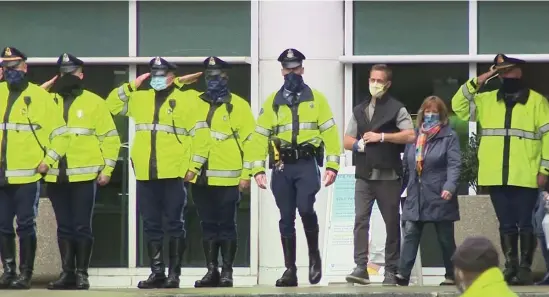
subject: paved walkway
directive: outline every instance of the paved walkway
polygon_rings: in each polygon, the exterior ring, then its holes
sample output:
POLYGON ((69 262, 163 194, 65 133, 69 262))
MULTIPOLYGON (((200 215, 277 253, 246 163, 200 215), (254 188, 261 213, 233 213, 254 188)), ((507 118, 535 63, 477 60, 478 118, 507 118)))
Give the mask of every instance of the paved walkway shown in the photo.
MULTIPOLYGON (((310 297, 356 297, 360 296, 393 297, 399 296, 404 297, 432 297, 441 296, 445 297, 458 296, 456 289, 452 287, 395 287, 367 286, 335 286, 323 287, 319 286, 295 288, 280 288, 257 286, 258 287, 235 288, 196 289, 192 288, 165 290, 112 289, 101 289, 86 291, 50 291, 43 289, 39 289, 27 291, 0 291, 0 297, 171 297, 210 296, 215 297, 220 296, 243 297, 256 296, 273 297, 283 295, 289 296, 310 297)), ((521 296, 549 297, 549 287, 518 287, 514 289, 521 296)))

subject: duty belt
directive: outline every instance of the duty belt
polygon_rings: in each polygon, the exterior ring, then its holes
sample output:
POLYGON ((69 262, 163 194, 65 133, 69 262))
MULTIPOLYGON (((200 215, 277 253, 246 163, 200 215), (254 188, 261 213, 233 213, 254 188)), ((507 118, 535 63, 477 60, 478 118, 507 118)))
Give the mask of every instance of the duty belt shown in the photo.
POLYGON ((289 164, 296 163, 299 159, 303 159, 307 160, 308 159, 315 158, 316 156, 316 151, 314 147, 307 146, 305 147, 300 147, 296 149, 286 148, 281 148, 280 151, 280 160, 284 163, 289 164))

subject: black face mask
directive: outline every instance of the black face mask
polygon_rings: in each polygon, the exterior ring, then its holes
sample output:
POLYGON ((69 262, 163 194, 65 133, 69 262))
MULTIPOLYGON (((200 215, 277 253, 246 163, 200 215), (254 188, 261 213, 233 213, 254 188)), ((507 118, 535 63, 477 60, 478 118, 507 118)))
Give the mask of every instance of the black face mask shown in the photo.
POLYGON ((511 94, 515 93, 519 91, 524 88, 522 80, 518 78, 500 78, 502 84, 500 88, 506 94, 511 94))
POLYGON ((58 77, 54 83, 51 89, 52 92, 62 94, 71 94, 73 91, 82 89, 82 80, 78 77, 74 75, 70 74, 65 74, 65 75, 58 77))

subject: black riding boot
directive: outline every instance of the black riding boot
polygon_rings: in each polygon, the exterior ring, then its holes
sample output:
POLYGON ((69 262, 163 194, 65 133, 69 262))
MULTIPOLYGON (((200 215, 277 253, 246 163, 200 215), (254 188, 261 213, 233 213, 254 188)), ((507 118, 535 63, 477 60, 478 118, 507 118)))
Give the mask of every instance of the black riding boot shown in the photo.
POLYGON ((17 277, 16 272, 15 249, 15 235, 0 235, 0 257, 3 267, 3 273, 0 277, 0 289, 8 289, 12 281, 17 277))
POLYGON ((281 278, 276 281, 276 287, 294 287, 298 286, 297 272, 296 261, 296 239, 295 234, 290 237, 281 237, 281 239, 284 255, 286 271, 283 274, 281 278))
POLYGON ((519 263, 518 256, 518 234, 501 234, 500 237, 502 249, 504 255, 505 261, 505 268, 503 272, 505 280, 509 285, 514 285, 518 282, 517 277, 519 263))
POLYGON ((37 240, 35 235, 31 235, 19 239, 20 247, 20 275, 14 280, 12 282, 10 286, 13 289, 30 289, 31 285, 31 281, 33 273, 35 256, 37 244, 37 240))
POLYGON ((221 251, 223 262, 220 281, 219 287, 233 287, 233 265, 237 250, 237 240, 226 240, 221 242, 221 251))
POLYGON ((308 245, 309 253, 309 280, 310 284, 318 284, 322 277, 322 267, 320 254, 319 247, 319 233, 318 229, 315 231, 305 231, 305 233, 308 245))
POLYGON ((165 288, 179 288, 180 284, 181 267, 182 265, 183 255, 185 248, 185 238, 177 238, 171 237, 169 243, 169 274, 166 280, 165 284, 165 288))
POLYGON ((76 289, 81 290, 88 290, 90 286, 88 278, 88 270, 91 258, 92 251, 93 247, 93 239, 86 239, 77 241, 76 246, 76 289))
POLYGON ((58 245, 60 253, 62 265, 62 271, 59 278, 55 281, 49 283, 48 288, 50 290, 59 290, 74 289, 76 288, 75 261, 75 245, 72 240, 59 238, 58 241, 58 245))
POLYGON ((219 242, 215 240, 210 240, 208 241, 203 241, 203 248, 205 257, 207 264, 207 272, 201 280, 196 280, 194 286, 195 288, 208 287, 218 287, 220 282, 220 274, 218 268, 218 258, 220 246, 219 242))
POLYGON ((148 242, 148 254, 150 261, 151 273, 147 280, 141 281, 138 284, 138 288, 143 289, 148 289, 163 288, 166 280, 164 260, 163 259, 163 248, 161 240, 160 242, 148 242))
POLYGON ((528 286, 533 284, 531 268, 532 263, 537 241, 535 235, 532 233, 524 232, 520 232, 520 262, 518 271, 517 276, 518 281, 517 285, 521 285, 528 286))

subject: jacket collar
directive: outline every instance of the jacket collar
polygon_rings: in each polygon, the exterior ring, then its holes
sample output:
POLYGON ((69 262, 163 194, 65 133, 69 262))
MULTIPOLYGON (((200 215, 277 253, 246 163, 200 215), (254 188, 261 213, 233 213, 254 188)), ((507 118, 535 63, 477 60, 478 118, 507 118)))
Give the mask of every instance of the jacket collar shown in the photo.
POLYGON ((485 297, 485 294, 483 294, 483 291, 489 288, 490 291, 494 290, 494 289, 499 291, 504 290, 509 290, 505 281, 502 273, 500 269, 496 267, 487 270, 481 274, 463 294, 461 297, 467 297, 480 296, 485 297))

